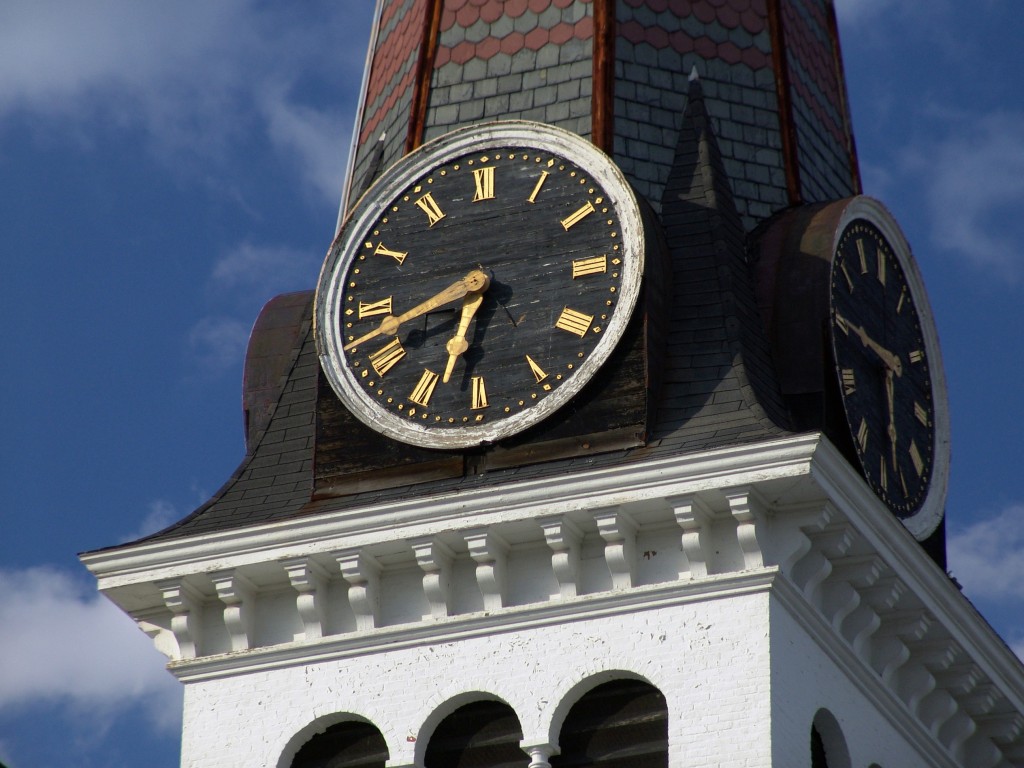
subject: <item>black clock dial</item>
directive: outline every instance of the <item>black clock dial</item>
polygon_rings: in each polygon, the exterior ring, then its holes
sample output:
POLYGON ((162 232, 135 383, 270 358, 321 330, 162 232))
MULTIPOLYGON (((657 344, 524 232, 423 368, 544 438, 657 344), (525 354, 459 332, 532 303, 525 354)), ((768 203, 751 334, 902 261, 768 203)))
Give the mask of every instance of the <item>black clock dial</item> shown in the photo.
POLYGON ((611 351, 634 306, 642 268, 642 242, 635 202, 608 162, 587 142, 544 126, 515 129, 510 137, 496 124, 462 142, 414 157, 368 193, 370 201, 329 253, 318 293, 318 340, 324 337, 322 360, 336 390, 359 417, 393 437, 429 447, 462 447, 495 440, 534 424, 575 394, 611 351), (562 139, 556 147, 529 137, 538 131, 562 139))
POLYGON ((866 219, 856 219, 846 226, 841 235, 833 258, 831 284, 833 347, 837 378, 854 447, 866 478, 878 496, 901 518, 914 515, 926 500, 932 476, 935 445, 935 416, 930 363, 918 310, 901 263, 881 231, 866 219))

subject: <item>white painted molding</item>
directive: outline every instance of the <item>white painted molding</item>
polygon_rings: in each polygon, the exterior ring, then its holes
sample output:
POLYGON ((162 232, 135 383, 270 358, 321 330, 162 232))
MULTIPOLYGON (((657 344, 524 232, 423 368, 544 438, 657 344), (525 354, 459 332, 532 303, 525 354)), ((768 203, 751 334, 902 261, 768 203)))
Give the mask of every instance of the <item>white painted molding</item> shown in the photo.
POLYGON ((224 605, 223 612, 224 624, 230 634, 232 652, 248 650, 254 645, 255 602, 256 586, 247 578, 233 569, 211 573, 210 578, 213 583, 218 597, 224 605))
POLYGON ((290 584, 297 591, 296 600, 296 608, 302 620, 303 632, 294 636, 295 640, 316 640, 324 636, 326 624, 326 614, 325 609, 326 593, 330 577, 329 573, 315 561, 308 557, 300 557, 282 560, 281 564, 287 574, 290 584))
POLYGON ((429 606, 429 612, 421 617, 438 619, 448 616, 451 610, 449 602, 451 569, 455 554, 452 549, 436 536, 430 536, 414 539, 409 542, 417 562, 423 571, 423 590, 429 606))
POLYGON ((538 519, 546 541, 552 552, 552 568, 559 585, 558 599, 570 599, 577 596, 580 564, 580 546, 583 536, 582 530, 566 515, 557 515, 538 519))

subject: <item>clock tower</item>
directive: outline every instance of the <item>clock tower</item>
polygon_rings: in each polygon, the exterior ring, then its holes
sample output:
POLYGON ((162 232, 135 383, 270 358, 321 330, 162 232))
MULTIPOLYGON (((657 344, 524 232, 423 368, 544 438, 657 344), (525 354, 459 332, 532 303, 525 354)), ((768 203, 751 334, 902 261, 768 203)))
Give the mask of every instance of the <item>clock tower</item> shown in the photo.
POLYGON ((338 226, 315 290, 271 299, 254 326, 244 369, 245 458, 215 496, 184 519, 146 539, 82 555, 103 591, 151 637, 186 690, 181 764, 192 767, 441 766, 934 766, 1024 766, 1024 667, 944 574, 944 517, 950 424, 939 345, 923 281, 909 246, 883 204, 861 195, 832 0, 378 0, 338 226))

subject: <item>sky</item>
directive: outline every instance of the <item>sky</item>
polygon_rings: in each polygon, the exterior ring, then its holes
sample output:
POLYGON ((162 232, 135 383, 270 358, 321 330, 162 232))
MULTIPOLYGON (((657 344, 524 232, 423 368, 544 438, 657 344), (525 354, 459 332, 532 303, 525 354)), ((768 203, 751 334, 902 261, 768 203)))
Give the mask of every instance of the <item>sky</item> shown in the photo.
MULTIPOLYGON (((242 362, 249 331, 263 303, 277 293, 312 288, 333 233, 370 27, 370 0, 310 0, 299 6, 273 0, 30 2, 0 3, 0 319, 0 632, 0 761, 11 768, 178 766, 182 691, 145 635, 96 591, 76 553, 131 540, 178 519, 208 499, 244 456, 241 401, 242 362)), ((1024 71, 1019 49, 1024 19, 1015 0, 836 0, 864 191, 886 202, 909 238, 926 282, 942 344, 952 417, 953 461, 947 508, 949 570, 1009 645, 1024 657, 1024 394, 1024 343, 1024 71)))

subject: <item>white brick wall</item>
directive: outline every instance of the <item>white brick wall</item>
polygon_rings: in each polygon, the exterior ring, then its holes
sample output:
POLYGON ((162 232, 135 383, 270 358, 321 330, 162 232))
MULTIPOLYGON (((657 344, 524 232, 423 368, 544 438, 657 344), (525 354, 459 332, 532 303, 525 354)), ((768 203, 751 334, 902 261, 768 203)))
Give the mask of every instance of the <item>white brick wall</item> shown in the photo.
POLYGON ((421 759, 430 733, 439 720, 462 704, 481 698, 498 698, 510 704, 520 718, 526 744, 557 741, 557 728, 571 704, 590 688, 615 676, 640 676, 665 693, 669 712, 671 764, 691 766, 771 766, 769 732, 768 593, 764 592, 571 622, 556 626, 470 638, 434 646, 426 645, 187 684, 182 765, 191 768, 244 768, 287 766, 292 755, 313 733, 348 713, 370 721, 382 731, 391 755, 390 766, 411 765, 421 759))

